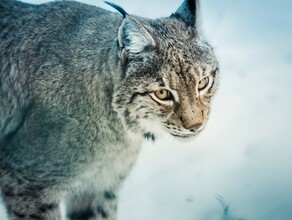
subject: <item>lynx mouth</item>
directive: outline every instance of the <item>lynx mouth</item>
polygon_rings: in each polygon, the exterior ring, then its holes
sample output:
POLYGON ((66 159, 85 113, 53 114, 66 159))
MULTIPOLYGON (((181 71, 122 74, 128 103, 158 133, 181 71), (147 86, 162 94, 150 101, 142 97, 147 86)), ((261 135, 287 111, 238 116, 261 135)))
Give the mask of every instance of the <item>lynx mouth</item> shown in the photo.
POLYGON ((182 135, 170 133, 172 136, 180 138, 186 138, 184 139, 190 138, 195 136, 197 134, 194 134, 190 135, 192 134, 186 135, 182 135))
POLYGON ((185 134, 171 133, 170 131, 169 134, 170 134, 176 138, 183 139, 192 139, 198 136, 204 129, 201 129, 193 133, 185 134))

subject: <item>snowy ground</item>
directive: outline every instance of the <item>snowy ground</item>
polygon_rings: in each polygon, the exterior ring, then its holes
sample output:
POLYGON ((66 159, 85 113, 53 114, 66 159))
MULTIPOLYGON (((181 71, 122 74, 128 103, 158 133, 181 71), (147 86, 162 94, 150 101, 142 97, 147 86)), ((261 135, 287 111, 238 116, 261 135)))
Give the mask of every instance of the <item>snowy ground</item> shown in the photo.
MULTIPOLYGON (((241 219, 252 220, 292 220, 292 140, 291 136, 292 106, 292 4, 291 0, 260 0, 256 1, 250 0, 241 1, 237 0, 202 0, 203 27, 208 38, 214 46, 221 64, 221 81, 220 88, 213 104, 213 113, 205 131, 192 143, 181 143, 169 137, 159 140, 154 144, 146 142, 136 166, 124 185, 120 200, 118 220, 237 220, 241 219), (222 196, 230 206, 230 216, 223 218, 223 210, 216 196, 222 196)), ((126 0, 114 0, 129 12, 148 17, 166 16, 175 11, 181 1, 177 0, 144 1, 126 0)), ((109 8, 102 3, 95 0, 86 0, 85 2, 109 8)), ((0 210, 0 219, 5 219, 1 215, 4 211, 0 210)), ((46 2, 37 0, 29 2, 46 2)))

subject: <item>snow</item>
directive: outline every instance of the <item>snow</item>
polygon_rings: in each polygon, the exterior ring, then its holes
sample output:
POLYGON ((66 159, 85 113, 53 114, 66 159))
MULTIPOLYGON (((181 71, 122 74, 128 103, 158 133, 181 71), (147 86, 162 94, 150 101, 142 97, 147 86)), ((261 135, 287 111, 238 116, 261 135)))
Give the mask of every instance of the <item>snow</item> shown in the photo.
MULTIPOLYGON (((292 2, 288 0, 266 0, 252 1, 210 0, 202 2, 203 27, 207 37, 214 46, 220 61, 220 87, 213 104, 213 110, 209 123, 204 132, 191 143, 182 143, 170 137, 165 137, 154 143, 149 142, 145 143, 137 163, 124 185, 121 193, 118 216, 119 220, 235 220, 243 219, 250 220, 292 220, 292 143, 291 136, 292 108, 291 104, 292 96, 291 86, 292 82, 292 13, 292 2), (220 196, 229 204, 229 214, 224 216, 220 196)), ((165 0, 158 1, 150 0, 142 2, 131 0, 114 2, 124 7, 128 12, 148 17, 157 17, 170 15, 182 2, 178 0, 169 1, 165 0)), ((112 10, 102 2, 89 0, 83 1, 112 10)), ((3 214, 3 208, 0 212, 0 220, 4 219, 3 214)), ((29 2, 42 2, 37 0, 29 2)))

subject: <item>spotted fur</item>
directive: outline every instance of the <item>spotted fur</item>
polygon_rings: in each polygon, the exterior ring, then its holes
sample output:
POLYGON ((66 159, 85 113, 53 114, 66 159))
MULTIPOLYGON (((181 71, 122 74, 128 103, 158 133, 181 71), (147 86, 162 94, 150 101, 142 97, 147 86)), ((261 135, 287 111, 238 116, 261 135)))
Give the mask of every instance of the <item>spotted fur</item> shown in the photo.
POLYGON ((156 137, 163 133, 186 139, 194 136, 204 128, 209 117, 211 100, 218 84, 218 66, 212 47, 202 38, 199 19, 199 4, 197 0, 185 0, 176 12, 169 17, 152 20, 130 15, 123 8, 110 4, 122 14, 107 11, 103 9, 71 1, 59 1, 38 5, 32 5, 13 0, 0 0, 0 184, 1 192, 10 220, 25 219, 60 220, 60 203, 65 202, 67 219, 116 219, 119 188, 137 158, 143 139, 155 141, 156 137), (155 93, 162 90, 166 92, 168 99, 163 99, 155 93), (206 89, 199 89, 199 83, 207 77, 206 89))

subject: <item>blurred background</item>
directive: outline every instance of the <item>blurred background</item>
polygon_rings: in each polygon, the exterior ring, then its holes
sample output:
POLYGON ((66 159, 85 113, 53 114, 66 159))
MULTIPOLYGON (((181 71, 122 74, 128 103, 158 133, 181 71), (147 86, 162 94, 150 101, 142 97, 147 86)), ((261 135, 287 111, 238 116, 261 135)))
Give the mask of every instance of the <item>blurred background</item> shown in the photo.
MULTIPOLYGON (((137 163, 123 187, 120 199, 118 220, 283 220, 292 220, 292 73, 292 0, 286 0, 220 0, 201 0, 201 9, 203 29, 208 40, 214 47, 220 62, 220 87, 213 103, 213 111, 209 122, 204 132, 191 143, 182 143, 169 136, 163 138, 154 143, 145 143, 137 163), (225 203, 225 215, 223 207, 225 203)), ((124 8, 128 13, 151 18, 168 16, 178 8, 182 0, 139 1, 135 0, 111 0, 124 8)), ((112 10, 100 0, 81 0, 79 1, 112 10)), ((47 0, 25 0, 32 3, 43 3, 47 0)), ((0 213, 0 220, 4 219, 0 213)))

